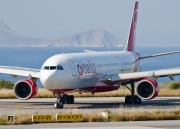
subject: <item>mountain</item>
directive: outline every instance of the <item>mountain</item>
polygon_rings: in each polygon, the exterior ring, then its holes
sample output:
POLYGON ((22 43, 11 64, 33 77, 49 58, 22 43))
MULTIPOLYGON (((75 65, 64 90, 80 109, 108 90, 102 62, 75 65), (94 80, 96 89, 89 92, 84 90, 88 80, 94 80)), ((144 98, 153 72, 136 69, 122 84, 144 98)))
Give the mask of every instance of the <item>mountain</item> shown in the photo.
POLYGON ((30 46, 28 47, 41 46, 47 46, 49 45, 51 41, 49 40, 37 38, 33 38, 24 36, 22 36, 11 30, 8 26, 3 23, 5 22, 0 22, 0 47, 4 47, 2 46, 9 47, 23 47, 30 46))
POLYGON ((120 47, 124 46, 124 45, 121 40, 120 40, 110 33, 102 29, 97 29, 85 31, 68 37, 60 39, 55 39, 51 40, 39 38, 34 38, 30 37, 22 36, 18 34, 9 28, 4 22, 0 22, 0 47, 120 47))
POLYGON ((110 33, 102 29, 93 29, 95 30, 90 30, 79 33, 69 37, 57 40, 51 44, 51 45, 55 47, 59 47, 68 46, 66 45, 73 47, 119 47, 124 46, 120 40, 110 33))

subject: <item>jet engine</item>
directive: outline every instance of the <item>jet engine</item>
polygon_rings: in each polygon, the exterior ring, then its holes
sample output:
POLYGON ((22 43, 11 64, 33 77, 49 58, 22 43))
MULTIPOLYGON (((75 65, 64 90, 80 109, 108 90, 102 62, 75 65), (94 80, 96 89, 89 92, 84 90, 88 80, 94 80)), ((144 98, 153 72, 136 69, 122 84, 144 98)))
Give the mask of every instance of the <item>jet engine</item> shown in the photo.
POLYGON ((149 100, 154 98, 158 95, 159 91, 159 86, 157 82, 156 81, 149 78, 146 78, 142 80, 137 84, 136 89, 136 93, 138 96, 139 97, 146 100, 149 100))
POLYGON ((38 89, 36 83, 29 79, 23 79, 19 81, 15 84, 14 89, 15 96, 19 99, 23 99, 24 100, 29 99, 33 97, 37 94, 38 89))

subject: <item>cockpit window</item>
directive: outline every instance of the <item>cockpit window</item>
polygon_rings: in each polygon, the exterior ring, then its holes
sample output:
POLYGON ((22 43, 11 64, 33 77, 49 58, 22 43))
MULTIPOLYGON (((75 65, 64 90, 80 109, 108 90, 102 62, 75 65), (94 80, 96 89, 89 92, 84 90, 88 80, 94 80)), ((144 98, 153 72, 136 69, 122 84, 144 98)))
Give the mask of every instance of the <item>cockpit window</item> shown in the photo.
POLYGON ((64 70, 64 68, 60 65, 56 66, 44 66, 42 70, 57 70, 55 69, 60 70, 64 70))
POLYGON ((49 66, 44 66, 44 68, 42 69, 49 70, 49 66))
POLYGON ((59 70, 64 70, 62 66, 60 65, 58 65, 57 68, 59 70))
POLYGON ((50 66, 50 70, 55 70, 56 68, 56 66, 50 66))

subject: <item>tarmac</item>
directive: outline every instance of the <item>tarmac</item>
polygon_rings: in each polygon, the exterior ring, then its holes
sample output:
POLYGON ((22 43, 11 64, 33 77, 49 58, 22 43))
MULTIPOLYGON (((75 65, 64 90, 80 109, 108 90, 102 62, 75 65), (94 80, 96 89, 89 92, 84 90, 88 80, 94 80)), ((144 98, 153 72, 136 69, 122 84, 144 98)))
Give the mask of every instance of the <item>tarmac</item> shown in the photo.
POLYGON ((124 110, 129 111, 136 110, 143 111, 164 110, 180 109, 180 97, 158 97, 152 100, 143 101, 142 104, 124 104, 124 97, 91 97, 93 98, 88 97, 86 98, 75 98, 75 103, 73 104, 64 104, 64 108, 62 109, 54 109, 53 105, 56 100, 56 98, 34 98, 29 100, 9 99, 0 99, 0 114, 6 114, 10 115, 11 114, 32 113, 50 113, 63 112, 67 113, 69 112, 76 113, 80 113, 96 111, 103 111, 104 109, 113 110, 113 111, 118 110, 124 110))
MULTIPOLYGON (((61 112, 70 113, 68 112, 74 113, 78 113, 95 112, 102 111, 106 109, 114 111, 124 111, 122 110, 129 111, 142 111, 167 110, 180 109, 180 97, 158 97, 152 100, 144 101, 143 101, 141 105, 135 104, 127 104, 129 105, 124 104, 124 97, 88 97, 86 98, 75 98, 75 103, 73 104, 65 104, 63 109, 55 109, 54 110, 53 105, 56 100, 55 98, 34 98, 29 100, 7 99, 0 99, 0 114, 10 115, 14 114, 18 114, 31 113, 31 114, 36 113, 42 114, 51 113, 55 114, 61 112)), ((61 128, 72 129, 92 129, 96 128, 101 129, 120 129, 118 128, 127 129, 180 129, 180 120, 175 120, 169 121, 165 120, 167 121, 136 121, 130 122, 132 121, 126 122, 108 122, 84 123, 80 122, 76 123, 46 123, 42 124, 22 125, 14 125, 0 126, 0 128, 5 129, 25 129, 23 128, 30 129, 42 129, 40 128, 51 129, 61 128)))
POLYGON ((165 121, 142 121, 124 122, 104 122, 80 123, 51 123, 41 124, 23 125, 16 125, 0 126, 0 128, 5 129, 59 129, 57 128, 66 129, 95 129, 93 128, 100 129, 180 129, 180 121, 178 120, 167 120, 165 121))

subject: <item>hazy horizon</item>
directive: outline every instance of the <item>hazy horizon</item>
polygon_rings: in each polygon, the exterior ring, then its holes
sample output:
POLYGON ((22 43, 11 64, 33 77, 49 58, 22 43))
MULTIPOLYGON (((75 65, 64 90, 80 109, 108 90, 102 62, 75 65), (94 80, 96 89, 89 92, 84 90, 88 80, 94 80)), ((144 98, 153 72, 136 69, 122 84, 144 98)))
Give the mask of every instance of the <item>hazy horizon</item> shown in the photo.
MULTIPOLYGON (((80 32, 93 29, 103 29, 111 33, 117 37, 117 38, 126 40, 128 36, 135 0, 105 0, 107 1, 101 0, 50 0, 25 0, 27 1, 21 0, 12 1, 10 0, 1 0, 0 9, 0 21, 2 21, 14 31, 21 35, 36 38, 41 38, 54 39, 67 37, 80 32)), ((180 1, 178 0, 172 0, 174 1, 166 0, 155 0, 147 1, 139 0, 139 4, 138 19, 136 37, 136 43, 138 47, 155 46, 180 46, 180 24, 180 7, 179 9, 180 1)))

